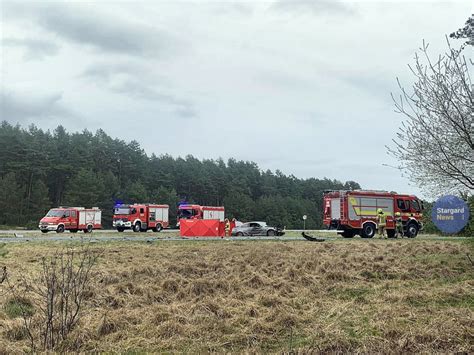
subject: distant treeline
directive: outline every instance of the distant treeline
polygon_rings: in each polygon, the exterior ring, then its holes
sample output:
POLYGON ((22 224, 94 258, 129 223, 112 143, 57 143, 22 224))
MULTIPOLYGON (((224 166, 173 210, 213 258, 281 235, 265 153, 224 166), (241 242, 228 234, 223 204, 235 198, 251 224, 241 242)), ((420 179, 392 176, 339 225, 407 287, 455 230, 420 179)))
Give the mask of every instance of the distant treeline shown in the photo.
POLYGON ((166 154, 148 156, 136 141, 127 142, 112 138, 100 129, 95 134, 86 130, 80 133, 69 133, 60 125, 53 132, 41 130, 34 126, 25 129, 3 121, 0 125, 0 225, 33 227, 49 208, 62 205, 93 207, 98 205, 103 211, 103 224, 105 228, 111 227, 112 208, 119 200, 125 203, 150 202, 169 204, 171 222, 175 223, 177 205, 180 201, 214 206, 225 205, 227 215, 244 221, 259 220, 289 228, 302 228, 302 215, 307 214, 306 228, 322 228, 322 192, 328 189, 356 189, 361 187, 354 181, 342 182, 326 178, 299 179, 292 175, 285 175, 280 171, 262 171, 255 162, 233 160, 199 160, 190 155, 176 158, 166 154))

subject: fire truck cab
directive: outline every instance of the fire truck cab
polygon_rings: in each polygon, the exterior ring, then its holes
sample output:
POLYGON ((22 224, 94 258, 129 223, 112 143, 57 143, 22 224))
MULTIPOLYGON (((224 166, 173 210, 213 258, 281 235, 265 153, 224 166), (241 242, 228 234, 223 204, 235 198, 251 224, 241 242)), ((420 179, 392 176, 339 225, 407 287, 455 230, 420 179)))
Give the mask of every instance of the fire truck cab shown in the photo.
POLYGON ((400 211, 404 229, 404 235, 411 238, 416 237, 419 231, 423 229, 422 220, 423 203, 414 195, 398 194, 394 192, 361 190, 347 191, 344 190, 340 191, 325 191, 323 197, 323 206, 324 210, 323 223, 330 229, 337 229, 339 234, 347 238, 352 238, 357 234, 364 238, 371 238, 375 235, 377 228, 377 210, 381 209, 387 217, 386 226, 387 235, 391 238, 395 237, 395 213, 400 211))
POLYGON ((159 233, 164 228, 169 228, 169 205, 147 204, 134 204, 132 205, 119 205, 114 208, 113 223, 113 227, 117 229, 118 232, 122 232, 126 229, 131 229, 135 232, 145 232, 150 229, 159 233))
POLYGON ((41 232, 46 233, 49 231, 56 231, 57 233, 61 233, 67 230, 75 234, 78 230, 83 230, 84 233, 90 233, 95 229, 101 229, 101 211, 98 207, 94 207, 91 209, 86 209, 83 207, 60 207, 49 210, 45 217, 42 218, 39 223, 39 228, 41 232))
POLYGON ((179 228, 179 221, 182 219, 215 219, 223 222, 225 217, 225 208, 223 207, 202 206, 193 204, 182 204, 178 206, 177 217, 177 221, 178 221, 177 225, 179 228))

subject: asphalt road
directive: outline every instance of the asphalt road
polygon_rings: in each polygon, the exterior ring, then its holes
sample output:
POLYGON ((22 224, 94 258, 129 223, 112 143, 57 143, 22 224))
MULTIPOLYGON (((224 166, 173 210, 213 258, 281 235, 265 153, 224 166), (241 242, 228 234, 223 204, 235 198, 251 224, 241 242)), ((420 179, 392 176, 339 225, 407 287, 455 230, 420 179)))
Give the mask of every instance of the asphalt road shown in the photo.
MULTIPOLYGON (((19 229, 17 230, 0 230, 0 238, 4 235, 12 235, 16 233, 16 234, 27 235, 41 235, 46 236, 55 234, 54 230, 46 234, 42 234, 39 230, 25 230, 19 229)), ((92 233, 103 234, 118 234, 118 232, 114 229, 104 229, 100 230, 97 230, 92 233)), ((177 229, 163 229, 160 233, 177 233, 180 231, 177 229)), ((155 233, 156 235, 156 232, 149 231, 146 233, 155 233)), ((64 234, 70 234, 67 230, 64 234)), ((79 233, 75 235, 77 235, 83 232, 77 232, 79 233)), ((133 231, 129 231, 130 234, 133 231)))
MULTIPOLYGON (((190 241, 194 240, 198 241, 227 240, 281 240, 285 241, 294 240, 305 240, 301 235, 302 230, 286 230, 297 235, 286 235, 281 237, 273 236, 275 237, 260 236, 250 237, 246 236, 240 237, 229 237, 225 238, 217 237, 179 237, 179 229, 163 229, 161 232, 157 233, 150 230, 146 232, 138 233, 127 231, 120 233, 113 229, 103 229, 92 232, 92 234, 85 234, 82 232, 72 233, 67 231, 60 234, 54 232, 42 233, 38 230, 0 230, 0 243, 48 242, 61 242, 90 241, 95 243, 112 241, 123 242, 143 242, 166 241, 190 241)), ((332 239, 337 237, 336 231, 321 230, 326 234, 330 231, 332 239)), ((309 231, 312 235, 317 231, 309 231)))
MULTIPOLYGON (((30 231, 22 230, 2 230, 0 233, 0 243, 15 243, 38 242, 81 242, 85 241, 94 243, 115 241, 113 242, 147 242, 149 243, 157 241, 253 241, 257 240, 290 241, 306 241, 300 234, 302 230, 288 230, 286 231, 297 235, 287 235, 279 237, 260 236, 252 237, 245 236, 241 237, 228 237, 224 238, 216 237, 180 237, 177 230, 164 230, 159 233, 150 231, 145 233, 119 233, 114 230, 105 230, 95 231, 91 234, 86 234, 79 232, 74 234, 67 232, 59 234, 53 232, 46 234, 34 230, 30 231)), ((308 234, 329 240, 345 240, 336 234, 336 231, 321 230, 319 231, 308 231, 308 234)), ((466 239, 462 237, 451 236, 447 237, 437 236, 418 236, 416 240, 453 240, 466 239)), ((354 239, 361 239, 357 237, 354 239)))
MULTIPOLYGON (((166 229, 158 233, 151 231, 139 233, 134 233, 130 231, 120 233, 115 230, 105 230, 95 231, 91 234, 85 234, 81 232, 74 233, 66 232, 59 234, 52 232, 44 234, 36 230, 0 230, 0 243, 44 242, 61 242, 88 241, 97 243, 102 242, 114 241, 121 242, 132 242, 136 241, 143 242, 166 241, 184 241, 239 240, 305 240, 300 236, 288 236, 278 237, 260 236, 250 237, 246 236, 240 237, 235 236, 223 238, 219 237, 179 237, 179 230, 173 229, 166 229)), ((334 237, 337 235, 334 232, 334 237)))
MULTIPOLYGON (((51 231, 46 234, 42 234, 39 230, 26 230, 18 229, 16 230, 0 230, 0 238, 4 236, 12 236, 16 234, 27 236, 35 235, 44 237, 57 234, 53 231, 51 231)), ((119 235, 126 234, 137 235, 129 229, 122 233, 120 233, 113 229, 102 229, 100 230, 96 230, 92 233, 101 235, 105 234, 109 235, 112 234, 119 235)), ((148 234, 159 235, 169 233, 173 233, 178 234, 180 229, 164 229, 157 233, 150 230, 143 234, 148 234)), ((312 233, 317 232, 326 233, 337 234, 337 230, 331 230, 323 229, 321 230, 306 230, 307 232, 312 233)), ((304 230, 288 230, 287 228, 286 232, 296 232, 300 233, 304 230)), ((72 235, 67 230, 63 235, 72 235)), ((74 235, 79 235, 84 232, 78 232, 74 235)), ((143 233, 136 233, 139 234, 143 233)))
POLYGON ((279 240, 283 241, 296 240, 305 240, 301 237, 229 237, 225 238, 215 237, 166 237, 138 236, 124 236, 102 235, 92 235, 82 236, 78 235, 74 236, 63 234, 65 235, 58 235, 35 237, 30 237, 26 236, 20 237, 0 237, 0 243, 12 243, 35 242, 77 242, 86 241, 94 243, 115 241, 116 242, 144 242, 167 241, 218 241, 225 240, 229 241, 238 240, 243 240, 247 241, 252 240, 279 240))

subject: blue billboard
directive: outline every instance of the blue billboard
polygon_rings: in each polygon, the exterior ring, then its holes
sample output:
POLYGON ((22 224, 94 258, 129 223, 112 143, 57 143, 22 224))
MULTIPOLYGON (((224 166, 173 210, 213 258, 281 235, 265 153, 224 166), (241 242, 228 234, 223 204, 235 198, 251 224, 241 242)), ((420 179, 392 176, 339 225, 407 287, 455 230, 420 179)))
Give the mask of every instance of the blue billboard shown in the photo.
POLYGON ((438 199, 433 206, 431 216, 433 222, 438 229, 447 234, 452 234, 460 232, 466 225, 469 219, 469 208, 464 200, 452 195, 447 195, 438 199))

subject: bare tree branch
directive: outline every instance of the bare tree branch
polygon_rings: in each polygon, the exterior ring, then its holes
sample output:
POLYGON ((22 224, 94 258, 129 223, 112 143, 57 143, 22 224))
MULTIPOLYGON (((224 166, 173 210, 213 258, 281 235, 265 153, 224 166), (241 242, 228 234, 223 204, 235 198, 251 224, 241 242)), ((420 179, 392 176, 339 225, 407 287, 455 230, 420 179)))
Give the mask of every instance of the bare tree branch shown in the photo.
POLYGON ((403 114, 407 119, 402 125, 394 142, 395 147, 387 147, 389 152, 400 161, 399 169, 404 171, 418 185, 433 196, 443 192, 472 192, 474 188, 474 120, 473 89, 468 64, 460 50, 453 49, 448 41, 447 53, 432 60, 428 52, 428 45, 424 42, 420 49, 421 55, 416 52, 414 65, 408 65, 416 80, 409 92, 397 78, 400 95, 391 95, 397 112, 403 114))
POLYGON ((83 247, 79 250, 69 249, 65 251, 59 251, 50 257, 43 257, 41 264, 41 275, 39 279, 31 280, 20 272, 19 282, 14 284, 9 281, 5 268, 4 271, 4 279, 7 283, 9 291, 15 299, 29 297, 36 312, 34 316, 21 307, 24 328, 30 340, 31 350, 35 353, 37 349, 48 350, 55 350, 69 335, 79 321, 83 304, 90 286, 92 269, 96 265, 99 253, 92 250, 87 247, 83 247))

